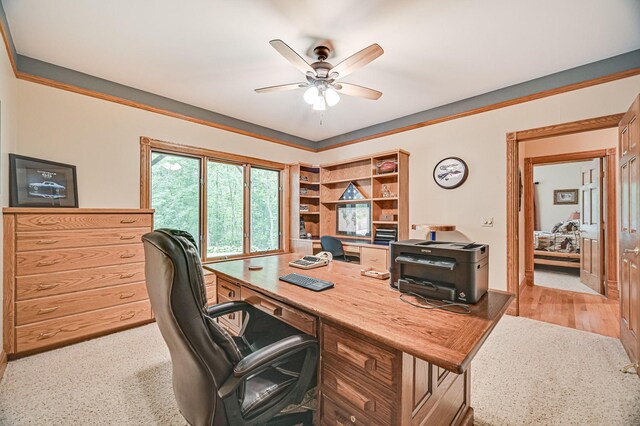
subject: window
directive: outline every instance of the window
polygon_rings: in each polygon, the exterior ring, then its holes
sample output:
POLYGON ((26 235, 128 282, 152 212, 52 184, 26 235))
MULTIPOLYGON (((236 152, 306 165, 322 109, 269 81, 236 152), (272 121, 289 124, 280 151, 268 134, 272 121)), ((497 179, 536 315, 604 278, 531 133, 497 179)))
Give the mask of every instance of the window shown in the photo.
POLYGON ((266 161, 141 138, 143 164, 148 161, 148 169, 143 168, 141 175, 141 206, 155 209, 155 228, 171 228, 184 230, 192 234, 198 243, 202 258, 208 260, 278 252, 283 251, 283 181, 287 181, 283 176, 287 169, 285 165, 266 161))

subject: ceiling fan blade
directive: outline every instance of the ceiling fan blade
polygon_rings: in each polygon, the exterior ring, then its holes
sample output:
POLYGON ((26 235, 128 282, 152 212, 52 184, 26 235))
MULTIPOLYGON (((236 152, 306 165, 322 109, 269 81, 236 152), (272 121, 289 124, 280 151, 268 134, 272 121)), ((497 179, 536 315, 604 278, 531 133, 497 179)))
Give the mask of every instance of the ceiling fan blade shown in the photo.
POLYGON ((364 98, 373 100, 377 100, 382 96, 382 92, 376 91, 376 90, 353 84, 347 83, 339 83, 334 85, 338 92, 346 95, 364 98))
POLYGON ((290 47, 281 40, 277 39, 269 41, 269 43, 286 59, 298 69, 305 74, 310 73, 315 76, 315 71, 306 60, 305 60, 297 53, 290 47))
POLYGON ((375 43, 344 60, 330 70, 330 74, 335 73, 339 74, 334 78, 343 78, 374 60, 383 54, 384 50, 379 45, 375 43))
POLYGON ((272 86, 255 89, 255 92, 260 93, 269 93, 287 91, 305 87, 308 85, 305 83, 292 83, 294 84, 289 84, 272 86))

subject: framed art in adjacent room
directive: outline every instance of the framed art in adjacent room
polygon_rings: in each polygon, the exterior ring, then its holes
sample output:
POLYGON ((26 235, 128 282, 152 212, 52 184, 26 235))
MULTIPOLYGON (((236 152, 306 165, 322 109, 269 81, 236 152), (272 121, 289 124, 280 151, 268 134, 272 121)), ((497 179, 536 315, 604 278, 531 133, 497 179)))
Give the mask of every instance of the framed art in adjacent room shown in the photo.
POLYGON ((554 205, 558 205, 577 204, 579 203, 578 194, 578 189, 562 189, 558 190, 554 190, 554 205))
POLYGON ((78 207, 76 166, 65 164, 13 154, 9 154, 10 170, 10 207, 78 207))

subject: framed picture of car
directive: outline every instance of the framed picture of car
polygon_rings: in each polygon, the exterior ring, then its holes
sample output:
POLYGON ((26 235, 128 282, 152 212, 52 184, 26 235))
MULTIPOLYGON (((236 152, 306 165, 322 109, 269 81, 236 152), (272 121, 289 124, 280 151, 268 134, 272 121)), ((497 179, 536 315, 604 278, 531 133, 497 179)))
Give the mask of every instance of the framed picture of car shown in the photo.
POLYGON ((78 207, 76 166, 65 164, 13 154, 9 154, 10 170, 10 207, 78 207))

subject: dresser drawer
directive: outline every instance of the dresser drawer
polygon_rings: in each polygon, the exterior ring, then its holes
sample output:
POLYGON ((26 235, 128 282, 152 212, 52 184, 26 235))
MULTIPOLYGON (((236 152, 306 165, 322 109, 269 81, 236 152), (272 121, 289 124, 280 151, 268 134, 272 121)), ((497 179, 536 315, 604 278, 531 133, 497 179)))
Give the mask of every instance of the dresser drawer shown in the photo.
POLYGON ((143 282, 90 290, 73 293, 16 302, 16 326, 60 317, 127 303, 147 299, 146 284, 143 282))
POLYGON ((316 336, 316 318, 313 316, 263 295, 244 286, 241 291, 242 293, 242 300, 262 311, 310 335, 316 336))
POLYGON ((141 242, 141 237, 146 233, 150 232, 150 228, 133 228, 129 229, 82 230, 66 231, 26 232, 17 233, 16 240, 16 248, 17 252, 41 250, 95 246, 107 246, 112 245, 137 243, 141 242))
POLYGON ((321 397, 321 424, 324 426, 364 426, 375 425, 376 422, 364 416, 356 410, 345 408, 334 402, 330 398, 323 394, 321 397))
POLYGON ((134 227, 142 227, 151 228, 152 224, 152 216, 149 214, 113 214, 100 213, 96 214, 26 214, 16 215, 16 228, 17 232, 26 231, 85 229, 134 227))
POLYGON ((144 263, 125 264, 101 267, 68 272, 60 272, 37 275, 24 276, 16 278, 16 297, 18 301, 85 290, 135 282, 144 281, 145 277, 144 263))
POLYGON ((385 271, 389 269, 387 258, 388 256, 388 250, 365 247, 361 247, 360 256, 360 261, 361 265, 371 267, 377 270, 385 271))
POLYGON ((31 324, 16 327, 16 348, 17 352, 29 351, 61 343, 73 341, 150 320, 152 311, 148 300, 118 306, 31 324))
POLYGON ((397 379, 394 374, 394 364, 396 364, 396 353, 373 344, 354 335, 323 323, 322 330, 322 344, 323 352, 327 361, 333 362, 337 365, 348 365, 352 367, 362 375, 372 380, 390 387, 394 384, 397 379))
POLYGON ((16 254, 16 275, 28 275, 87 268, 93 268, 99 266, 140 262, 144 262, 144 251, 142 243, 135 244, 55 250, 25 252, 16 254))
POLYGON ((376 387, 369 386, 364 382, 360 381, 353 377, 347 377, 347 375, 330 368, 323 364, 322 373, 322 393, 334 400, 339 402, 344 407, 348 409, 353 409, 370 418, 376 419, 375 424, 382 425, 388 425, 392 423, 392 414, 391 403, 394 399, 394 395, 389 392, 382 392, 376 387))

